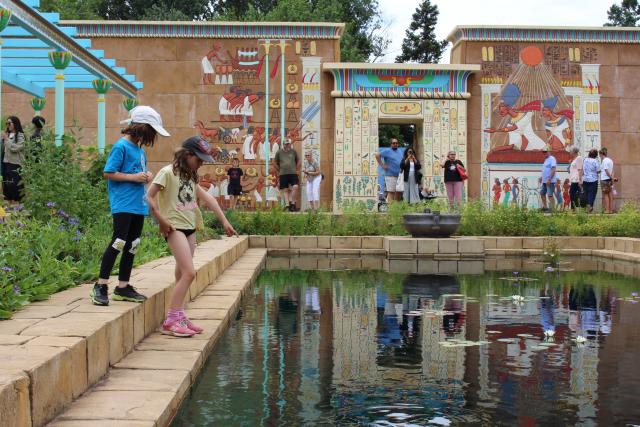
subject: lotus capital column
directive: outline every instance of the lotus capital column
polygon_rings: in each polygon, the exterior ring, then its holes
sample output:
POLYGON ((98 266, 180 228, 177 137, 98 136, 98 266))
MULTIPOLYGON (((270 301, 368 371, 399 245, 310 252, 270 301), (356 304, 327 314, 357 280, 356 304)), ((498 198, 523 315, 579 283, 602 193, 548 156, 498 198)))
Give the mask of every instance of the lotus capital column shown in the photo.
POLYGON ((97 144, 99 153, 104 153, 105 149, 106 129, 106 118, 105 95, 110 88, 112 84, 111 80, 103 79, 97 79, 92 81, 92 85, 98 94, 98 100, 97 98, 98 108, 97 140, 97 144))
POLYGON ((70 63, 73 55, 69 52, 61 51, 56 51, 52 52, 49 52, 49 59, 53 67, 57 70, 55 86, 55 143, 59 147, 62 143, 64 132, 64 120, 65 114, 64 109, 64 70, 70 63))

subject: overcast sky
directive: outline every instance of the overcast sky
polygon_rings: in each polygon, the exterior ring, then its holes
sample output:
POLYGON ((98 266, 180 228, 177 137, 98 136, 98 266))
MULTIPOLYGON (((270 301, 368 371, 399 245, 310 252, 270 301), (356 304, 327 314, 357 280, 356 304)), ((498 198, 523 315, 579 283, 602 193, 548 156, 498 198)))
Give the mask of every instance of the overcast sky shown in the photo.
MULTIPOLYGON (((607 11, 615 0, 522 0, 518 1, 492 0, 431 0, 432 4, 436 4, 440 12, 436 29, 436 36, 440 39, 446 38, 456 25, 511 25, 570 26, 602 26, 607 20, 607 11)), ((412 15, 421 0, 379 0, 380 7, 385 21, 390 25, 388 34, 393 35, 392 40, 388 53, 382 62, 394 62, 395 57, 400 53, 402 41, 404 34, 410 23, 412 15)), ((449 53, 447 50, 441 62, 449 63, 449 53)))

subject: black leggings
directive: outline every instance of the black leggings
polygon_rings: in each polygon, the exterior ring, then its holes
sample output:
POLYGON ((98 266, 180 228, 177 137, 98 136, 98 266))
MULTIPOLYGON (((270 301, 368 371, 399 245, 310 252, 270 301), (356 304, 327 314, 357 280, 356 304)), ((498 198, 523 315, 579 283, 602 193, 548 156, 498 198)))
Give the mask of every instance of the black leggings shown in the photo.
POLYGON ((110 243, 103 254, 100 270, 100 279, 109 279, 110 274, 116 260, 118 254, 122 252, 119 268, 119 273, 118 277, 119 281, 128 282, 132 271, 134 257, 140 243, 140 238, 144 224, 144 216, 142 215, 127 213, 117 213, 113 215, 113 235, 110 243))

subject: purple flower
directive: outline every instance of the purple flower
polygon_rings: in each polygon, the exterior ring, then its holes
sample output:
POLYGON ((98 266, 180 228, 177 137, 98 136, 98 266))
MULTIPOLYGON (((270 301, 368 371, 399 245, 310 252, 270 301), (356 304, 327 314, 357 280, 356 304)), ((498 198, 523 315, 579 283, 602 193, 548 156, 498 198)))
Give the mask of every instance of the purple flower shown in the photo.
POLYGON ((1 270, 7 272, 13 271, 12 270, 12 268, 7 266, 3 266, 1 270))
POLYGON ((69 221, 68 221, 70 225, 74 226, 79 224, 79 221, 78 220, 74 218, 70 218, 69 221))
POLYGON ((16 225, 20 228, 25 228, 25 224, 19 221, 16 221, 16 225))
POLYGON ((21 294, 21 289, 18 285, 14 284, 13 286, 13 290, 14 294, 19 295, 21 294))
POLYGON ((632 297, 636 297, 638 296, 638 292, 635 292, 635 291, 631 293, 632 297))
POLYGON ((19 204, 15 205, 13 209, 14 209, 15 212, 18 212, 23 210, 24 209, 24 205, 22 204, 19 204))
POLYGON ((69 217, 69 216, 66 212, 61 209, 60 208, 57 212, 56 211, 57 215, 61 216, 66 219, 70 218, 69 217))
POLYGON ((49 202, 45 205, 48 207, 55 207, 56 205, 56 203, 54 202, 49 202))
POLYGON ((518 271, 514 271, 513 274, 513 275, 517 275, 516 276, 520 273, 518 271))

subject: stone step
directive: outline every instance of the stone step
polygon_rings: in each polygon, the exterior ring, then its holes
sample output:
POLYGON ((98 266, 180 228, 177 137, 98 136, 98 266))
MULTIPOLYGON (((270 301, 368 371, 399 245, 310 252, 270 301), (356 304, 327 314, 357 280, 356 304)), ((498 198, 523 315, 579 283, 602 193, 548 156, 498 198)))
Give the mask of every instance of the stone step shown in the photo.
MULTIPOLYGON (((134 269, 131 281, 149 299, 142 304, 112 301, 108 307, 97 307, 90 303, 89 294, 92 284, 85 284, 52 295, 49 300, 33 303, 14 315, 14 319, 0 322, 0 357, 3 362, 0 372, 0 425, 23 426, 42 426, 51 420, 69 404, 102 378, 110 367, 121 361, 145 337, 153 333, 164 319, 174 280, 174 262, 172 257, 164 257, 134 269)), ((248 236, 207 241, 199 244, 194 257, 197 273, 188 298, 194 298, 248 250, 248 236)), ((112 278, 111 285, 117 284, 117 278, 112 278)))
POLYGON ((197 324, 205 329, 203 333, 190 338, 178 338, 166 336, 156 331, 137 344, 134 350, 112 366, 108 373, 101 381, 75 401, 51 423, 52 427, 125 425, 142 426, 167 426, 175 415, 180 404, 187 395, 215 344, 226 330, 232 317, 236 314, 243 294, 250 288, 265 265, 267 249, 250 249, 211 284, 204 289, 202 294, 186 305, 186 314, 197 324))

